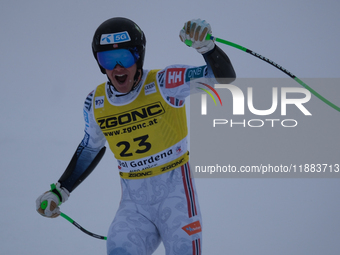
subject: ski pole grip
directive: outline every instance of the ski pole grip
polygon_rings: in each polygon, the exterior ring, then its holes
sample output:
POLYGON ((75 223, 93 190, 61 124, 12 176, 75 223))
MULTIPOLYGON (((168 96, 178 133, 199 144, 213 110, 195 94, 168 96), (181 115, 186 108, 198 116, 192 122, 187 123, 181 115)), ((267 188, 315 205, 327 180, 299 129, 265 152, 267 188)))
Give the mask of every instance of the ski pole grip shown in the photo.
POLYGON ((41 206, 40 204, 41 209, 45 210, 47 208, 48 202, 49 201, 45 200, 41 203, 41 206))
MULTIPOLYGON (((193 42, 192 41, 187 39, 186 41, 185 39, 185 44, 190 47, 191 47, 193 42)), ((210 34, 207 34, 206 38, 204 39, 207 40, 213 40, 214 37, 210 34)))

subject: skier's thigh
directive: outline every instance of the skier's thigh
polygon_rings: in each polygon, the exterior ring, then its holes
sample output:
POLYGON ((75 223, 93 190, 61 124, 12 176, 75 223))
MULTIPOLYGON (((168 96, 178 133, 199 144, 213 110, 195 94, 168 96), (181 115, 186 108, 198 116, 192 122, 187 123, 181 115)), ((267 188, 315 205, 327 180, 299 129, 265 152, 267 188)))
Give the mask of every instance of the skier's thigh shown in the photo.
POLYGON ((160 237, 158 231, 154 225, 146 218, 142 215, 133 210, 125 209, 118 211, 115 218, 112 223, 109 229, 107 240, 107 255, 148 255, 153 253, 157 248, 160 243, 160 237))

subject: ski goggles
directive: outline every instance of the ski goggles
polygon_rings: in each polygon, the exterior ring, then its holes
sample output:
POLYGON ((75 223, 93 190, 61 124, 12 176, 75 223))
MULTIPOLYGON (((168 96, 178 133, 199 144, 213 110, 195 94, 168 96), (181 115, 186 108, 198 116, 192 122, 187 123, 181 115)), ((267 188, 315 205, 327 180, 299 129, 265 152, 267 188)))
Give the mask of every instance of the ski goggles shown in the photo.
POLYGON ((137 49, 130 49, 132 50, 124 49, 116 49, 114 50, 105 51, 99 52, 97 54, 97 58, 100 65, 101 66, 105 69, 109 70, 113 70, 117 64, 125 68, 128 68, 135 64, 139 58, 139 53, 138 55, 137 49))

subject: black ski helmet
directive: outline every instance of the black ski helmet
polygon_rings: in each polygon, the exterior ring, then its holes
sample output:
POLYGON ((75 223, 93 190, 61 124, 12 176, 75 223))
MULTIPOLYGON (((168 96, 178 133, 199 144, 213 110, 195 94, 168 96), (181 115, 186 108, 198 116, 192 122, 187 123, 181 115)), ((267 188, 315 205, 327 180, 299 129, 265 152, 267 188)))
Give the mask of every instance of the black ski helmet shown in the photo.
POLYGON ((140 56, 137 62, 137 69, 142 69, 144 60, 145 52, 146 39, 144 34, 138 25, 131 20, 126 18, 120 17, 116 17, 107 20, 102 23, 97 29, 94 34, 92 44, 92 48, 93 54, 97 62, 102 73, 105 74, 105 69, 99 65, 97 57, 97 52, 105 51, 124 48, 126 49, 133 48, 137 48, 139 56, 140 56))

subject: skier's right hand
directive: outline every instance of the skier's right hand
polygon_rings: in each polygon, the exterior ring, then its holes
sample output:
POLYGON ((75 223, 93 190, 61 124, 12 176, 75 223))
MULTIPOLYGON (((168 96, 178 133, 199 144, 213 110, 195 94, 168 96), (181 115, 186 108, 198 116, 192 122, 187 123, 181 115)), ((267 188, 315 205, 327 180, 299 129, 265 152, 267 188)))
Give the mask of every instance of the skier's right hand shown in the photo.
POLYGON ((183 28, 180 30, 180 34, 179 35, 182 42, 191 41, 191 47, 196 49, 199 53, 203 54, 208 52, 214 49, 215 45, 214 41, 212 40, 206 40, 207 35, 212 33, 210 32, 212 32, 210 24, 205 21, 205 20, 198 19, 194 19, 185 23, 183 28))
POLYGON ((60 187, 60 183, 55 184, 57 185, 53 184, 51 186, 51 190, 46 192, 37 198, 36 203, 36 208, 37 212, 43 216, 51 218, 54 218, 60 215, 60 210, 58 206, 67 201, 67 200, 70 195, 69 191, 65 188, 64 187, 60 187))

